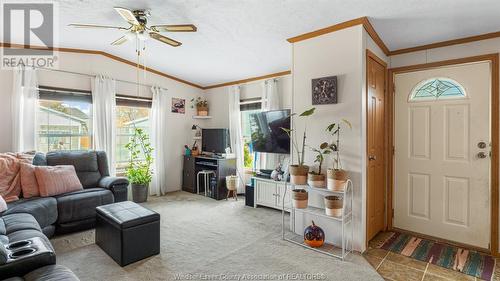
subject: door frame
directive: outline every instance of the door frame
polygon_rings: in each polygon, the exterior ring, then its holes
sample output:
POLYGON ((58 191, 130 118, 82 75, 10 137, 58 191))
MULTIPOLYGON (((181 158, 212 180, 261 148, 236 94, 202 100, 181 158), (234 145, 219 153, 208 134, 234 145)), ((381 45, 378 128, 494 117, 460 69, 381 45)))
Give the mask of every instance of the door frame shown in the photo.
MULTIPOLYGON (((368 114, 369 82, 369 74, 368 61, 372 59, 384 67, 384 72, 385 77, 384 86, 384 123, 387 124, 387 115, 388 85, 387 81, 388 77, 388 68, 387 63, 380 58, 374 53, 368 49, 366 49, 366 54, 365 73, 366 79, 365 92, 365 110, 366 116, 365 120, 366 124, 366 130, 365 130, 367 142, 365 147, 366 153, 366 168, 367 174, 366 179, 369 179, 368 175, 369 171, 368 167, 369 163, 368 158, 369 151, 368 142, 368 114)), ((366 209, 365 236, 366 246, 368 246, 369 239, 368 236, 368 229, 369 225, 368 212, 369 199, 368 194, 369 184, 367 181, 366 186, 367 190, 366 195, 366 209)), ((390 145, 387 145, 388 136, 388 132, 384 131, 384 156, 385 163, 383 164, 384 170, 384 174, 387 175, 387 165, 389 150, 390 145)), ((384 190, 386 190, 388 179, 386 175, 384 178, 384 190)), ((385 212, 387 213, 387 196, 384 196, 385 200, 384 204, 386 208, 385 212)), ((387 229, 388 223, 386 219, 384 219, 384 228, 387 229)))
MULTIPOLYGON (((499 256, 498 245, 499 196, 499 119, 499 53, 489 54, 462 58, 421 64, 392 68, 388 69, 387 82, 388 88, 386 116, 386 132, 388 136, 388 141, 387 145, 390 149, 387 155, 387 178, 390 179, 387 183, 386 219, 387 223, 387 229, 392 231, 394 213, 393 204, 394 174, 394 135, 395 131, 394 124, 394 116, 395 106, 394 102, 395 88, 394 78, 396 74, 432 69, 445 66, 457 65, 461 64, 487 61, 491 63, 491 106, 490 104, 491 112, 491 141, 490 190, 491 188, 490 197, 491 206, 490 215, 490 247, 486 251, 493 255, 499 256)), ((442 241, 451 242, 444 239, 437 239, 442 241)), ((455 242, 454 244, 460 244, 455 242)))

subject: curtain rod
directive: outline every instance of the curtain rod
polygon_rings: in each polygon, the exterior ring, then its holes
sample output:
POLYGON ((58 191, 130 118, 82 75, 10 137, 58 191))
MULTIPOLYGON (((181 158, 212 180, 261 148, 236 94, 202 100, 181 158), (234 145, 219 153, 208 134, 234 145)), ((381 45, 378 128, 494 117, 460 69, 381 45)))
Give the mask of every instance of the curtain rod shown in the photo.
MULTIPOLYGON (((71 74, 85 76, 89 77, 91 78, 96 76, 94 75, 84 73, 69 71, 65 70, 55 69, 41 67, 29 66, 31 67, 41 69, 41 70, 52 71, 58 72, 71 74)), ((119 79, 112 79, 118 82, 126 83, 136 85, 138 85, 151 88, 154 85, 151 85, 140 83, 133 82, 119 79)), ((168 90, 169 89, 162 87, 158 87, 166 90, 168 90)))

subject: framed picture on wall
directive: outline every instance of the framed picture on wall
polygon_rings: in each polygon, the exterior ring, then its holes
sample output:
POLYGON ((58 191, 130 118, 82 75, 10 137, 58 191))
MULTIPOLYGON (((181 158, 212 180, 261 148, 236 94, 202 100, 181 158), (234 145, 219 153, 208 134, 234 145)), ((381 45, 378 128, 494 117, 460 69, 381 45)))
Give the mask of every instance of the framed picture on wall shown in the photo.
POLYGON ((171 112, 176 113, 186 114, 185 113, 185 99, 177 98, 172 98, 171 112))
POLYGON ((312 105, 331 104, 337 104, 337 76, 330 76, 327 77, 312 79, 312 105))

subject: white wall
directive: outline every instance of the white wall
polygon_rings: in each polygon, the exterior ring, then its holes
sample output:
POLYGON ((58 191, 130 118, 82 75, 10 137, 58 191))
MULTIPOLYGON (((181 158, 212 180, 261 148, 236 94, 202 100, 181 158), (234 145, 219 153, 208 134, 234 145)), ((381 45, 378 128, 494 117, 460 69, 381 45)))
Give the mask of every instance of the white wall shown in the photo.
MULTIPOLYGON (((229 95, 231 86, 227 86, 225 87, 214 88, 206 91, 206 96, 209 102, 211 119, 206 121, 199 121, 201 127, 212 128, 229 128, 228 95, 229 95)), ((290 74, 286 76, 278 77, 278 92, 281 98, 282 108, 291 108, 292 106, 291 96, 292 86, 292 79, 290 74)), ((264 80, 257 81, 254 81, 250 83, 241 85, 240 93, 241 99, 262 97, 264 80)))
MULTIPOLYGON (((362 112, 363 49, 363 28, 361 25, 327 34, 307 40, 298 42, 293 44, 293 65, 292 69, 293 81, 293 112, 299 114, 312 107, 311 86, 311 79, 336 75, 338 83, 338 103, 330 105, 315 105, 317 112, 309 119, 294 117, 294 128, 300 137, 307 123, 307 144, 317 148, 322 142, 331 141, 331 137, 324 131, 327 126, 344 118, 352 122, 353 130, 343 130, 340 148, 343 168, 348 171, 354 185, 354 241, 355 249, 363 250, 362 215, 362 191, 361 187, 362 171, 362 160, 364 149, 361 142, 362 128, 362 112)), ((306 164, 313 166, 315 155, 306 148, 306 164)), ((330 231, 330 226, 323 226, 329 232, 340 232, 340 223, 330 231)), ((324 165, 324 169, 334 166, 330 157, 324 165)), ((292 152, 293 160, 297 163, 296 154, 292 152)))
MULTIPOLYGON (((203 90, 154 74, 147 72, 145 76, 140 71, 140 83, 150 85, 154 84, 168 89, 167 94, 172 97, 186 98, 186 114, 169 113, 168 128, 170 137, 166 140, 171 148, 171 155, 167 164, 169 176, 167 191, 181 190, 182 166, 181 164, 184 144, 191 144, 191 127, 193 123, 192 117, 194 110, 190 108, 189 102, 191 98, 204 94, 203 90)), ((60 52, 59 57, 59 69, 64 70, 94 75, 99 74, 104 74, 116 79, 135 82, 137 78, 137 72, 135 67, 99 55, 67 53, 60 52)), ((0 70, 0 85, 2 85, 0 92, 0 131, 3 135, 0 139, 0 152, 10 151, 12 147, 11 142, 11 109, 10 105, 12 85, 12 71, 6 70, 0 70)), ((88 90, 91 90, 91 79, 84 76, 44 70, 39 70, 39 85, 88 90)), ((137 96, 136 86, 128 83, 117 82, 117 94, 137 96)), ((140 87, 140 96, 152 96, 148 87, 140 87)), ((164 110, 170 111, 170 107, 164 110)))

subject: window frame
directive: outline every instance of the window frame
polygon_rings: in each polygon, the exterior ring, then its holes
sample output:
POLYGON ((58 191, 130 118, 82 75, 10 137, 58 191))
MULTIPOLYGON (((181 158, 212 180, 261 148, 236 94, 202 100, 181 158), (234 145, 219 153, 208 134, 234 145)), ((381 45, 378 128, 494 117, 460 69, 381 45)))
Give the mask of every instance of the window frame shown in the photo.
POLYGON ((459 100, 468 99, 468 95, 465 87, 455 80, 447 77, 441 77, 433 77, 424 79, 415 85, 410 92, 408 96, 407 101, 411 103, 420 102, 440 101, 459 100), (436 81, 436 80, 440 81, 444 81, 453 84, 453 86, 457 88, 462 95, 461 97, 456 95, 452 96, 441 95, 439 96, 419 97, 416 98, 417 92, 424 86, 428 84, 436 81))

